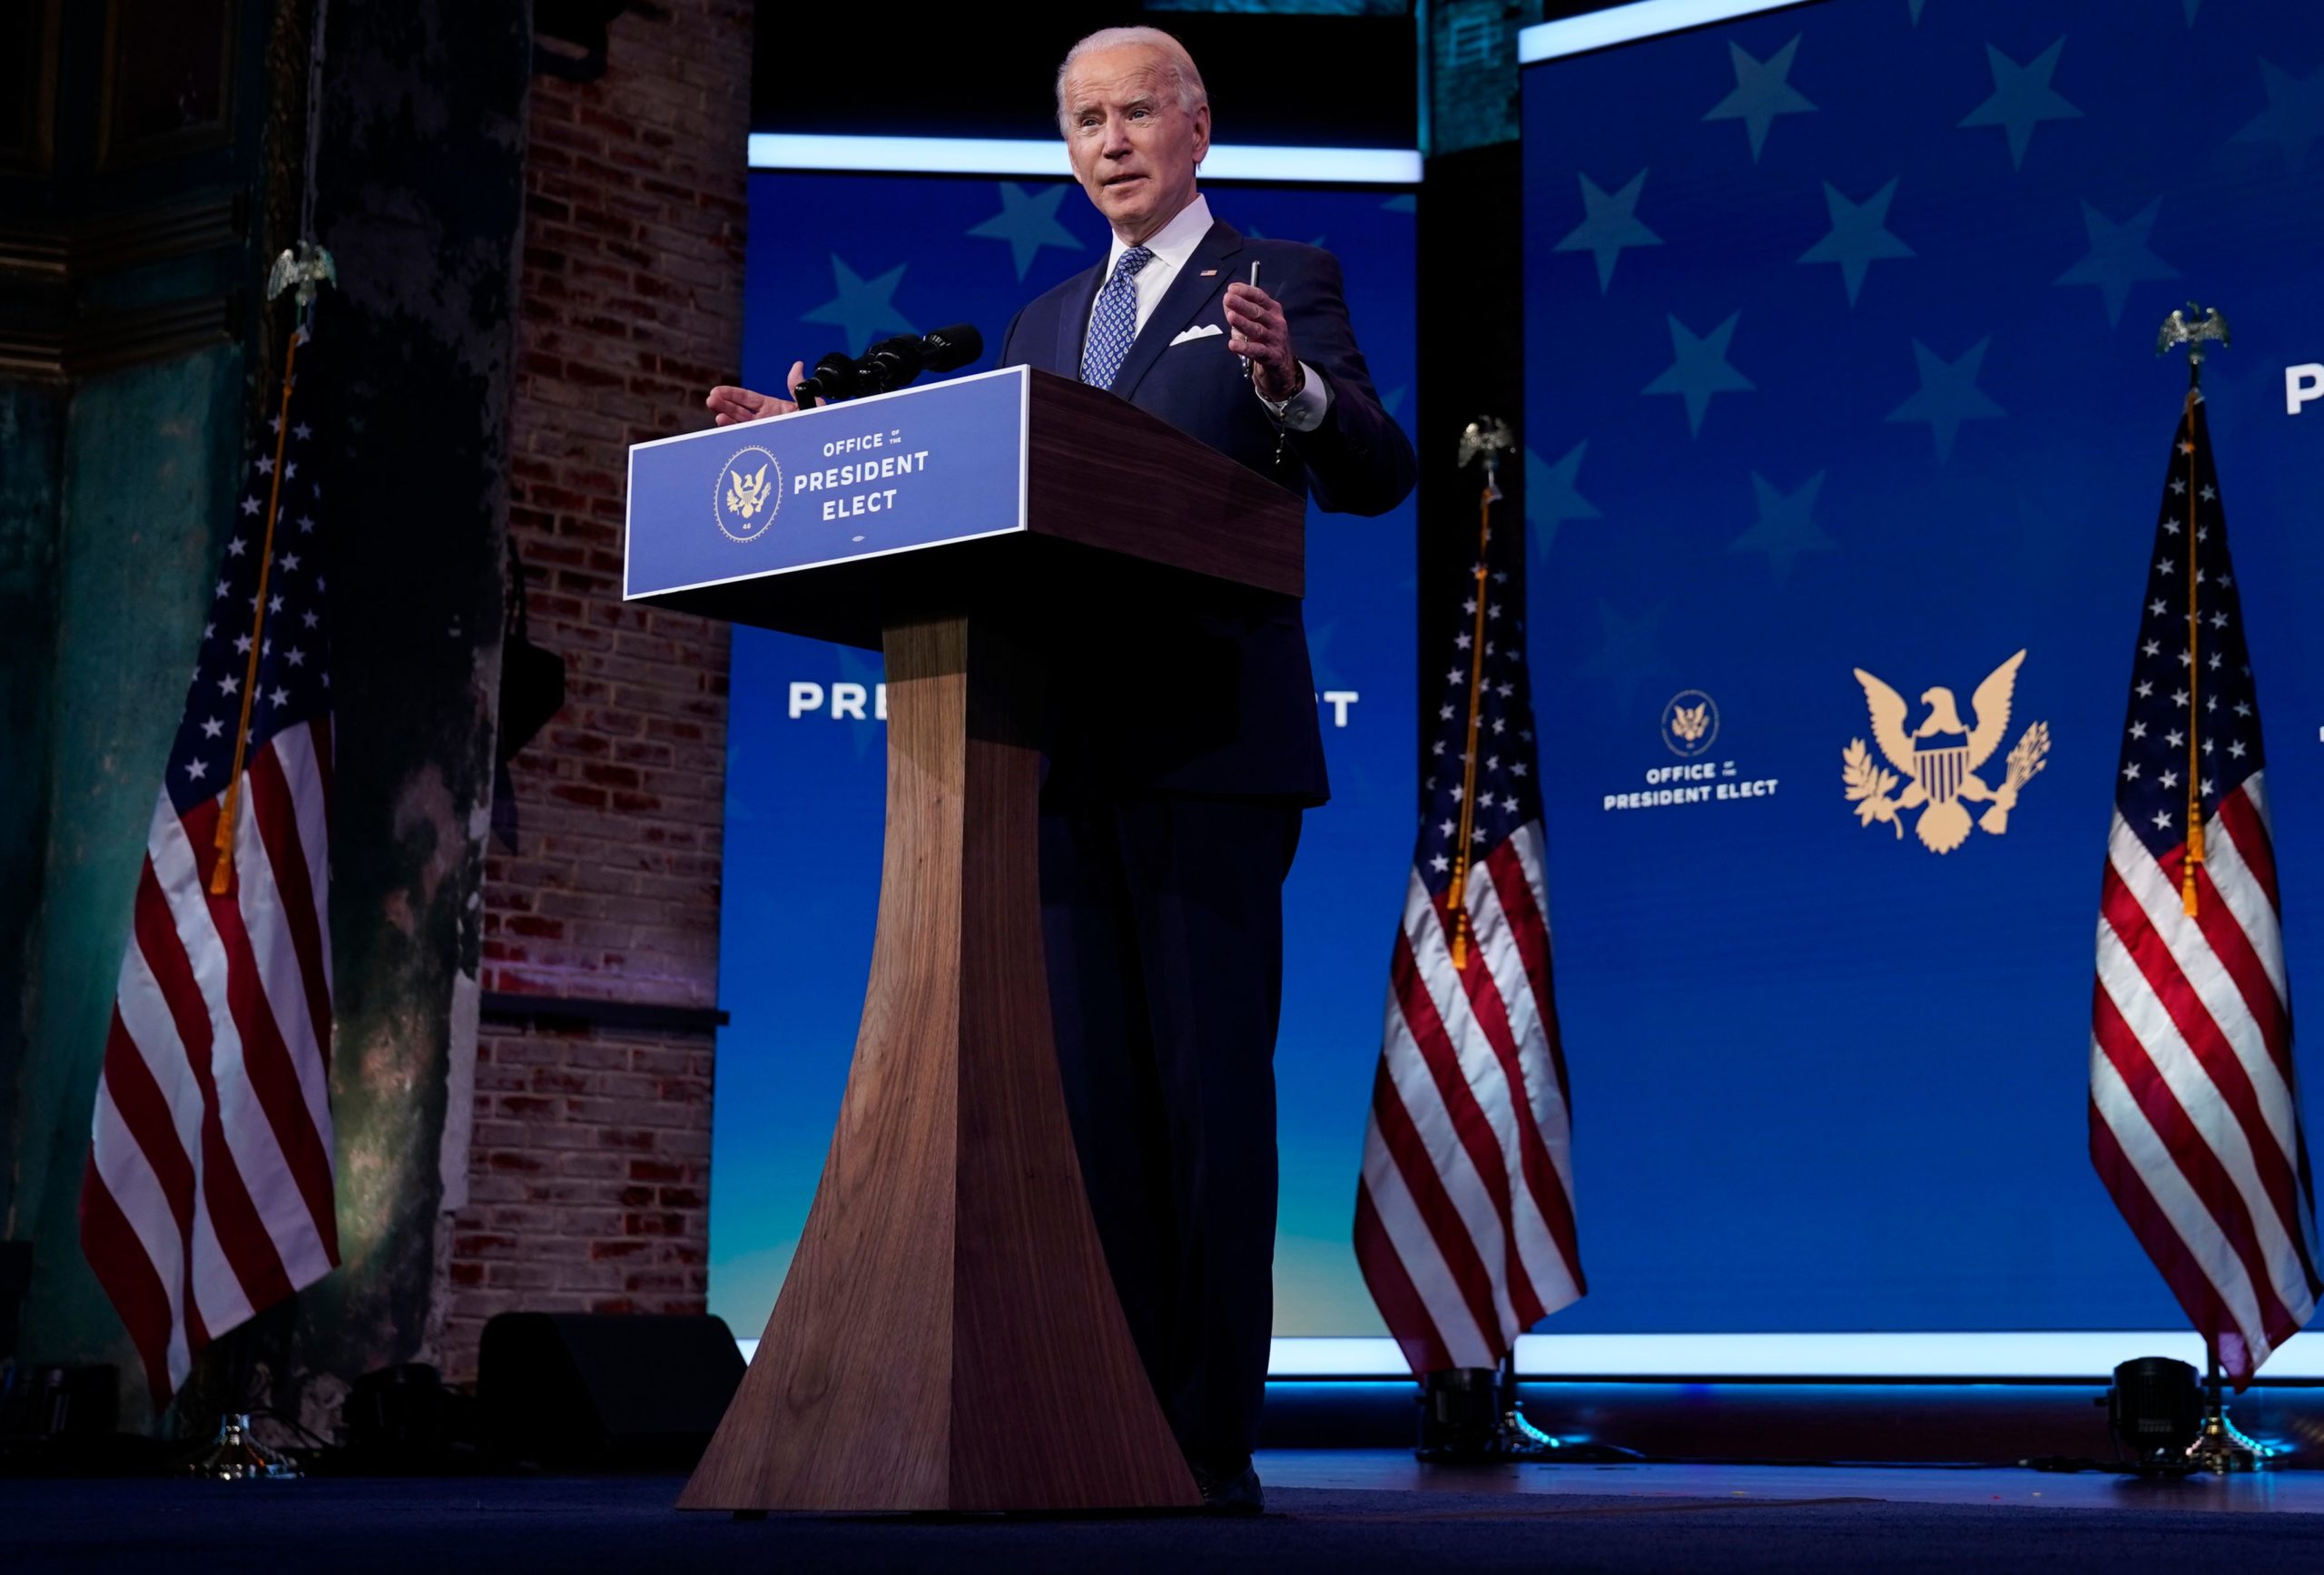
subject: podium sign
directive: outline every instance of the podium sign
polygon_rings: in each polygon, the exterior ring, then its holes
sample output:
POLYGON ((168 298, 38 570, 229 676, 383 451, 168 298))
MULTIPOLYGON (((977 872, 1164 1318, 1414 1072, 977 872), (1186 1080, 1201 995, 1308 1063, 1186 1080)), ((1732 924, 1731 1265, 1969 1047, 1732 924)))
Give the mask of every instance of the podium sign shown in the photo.
POLYGON ((639 597, 810 569, 1028 528, 1026 448, 1031 371, 1019 366, 786 416, 638 444, 631 449, 624 596, 639 597))

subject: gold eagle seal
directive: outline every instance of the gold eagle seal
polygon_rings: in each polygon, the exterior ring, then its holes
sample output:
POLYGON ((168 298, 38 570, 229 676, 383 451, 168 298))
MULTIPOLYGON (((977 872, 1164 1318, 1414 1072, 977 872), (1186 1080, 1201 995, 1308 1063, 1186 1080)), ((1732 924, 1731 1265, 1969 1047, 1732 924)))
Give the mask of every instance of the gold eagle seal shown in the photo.
POLYGON ((2002 786, 1996 791, 1978 774, 1997 748, 2009 725, 2016 676, 2027 653, 2022 649, 1983 679, 1971 697, 1974 725, 1964 725, 1953 690, 1939 685, 1924 691, 1920 698, 1929 712, 1915 728, 1906 729, 1910 707, 1900 693, 1861 667, 1854 670, 1866 700, 1872 734, 1892 770, 1881 767, 1860 739, 1852 740, 1844 753, 1844 790, 1862 825, 1887 822, 1902 839, 1904 812, 1920 809, 1915 834, 1933 852, 1947 853, 1965 842, 1973 827, 1966 802, 1989 805, 1975 824, 1992 835, 2004 835, 2022 787, 2044 767, 2050 742, 2046 723, 2033 723, 2006 758, 2002 786), (1901 780, 1907 783, 1900 796, 1889 796, 1901 780))
POLYGON ((752 445, 737 451, 723 467, 714 485, 714 519, 722 533, 737 542, 749 542, 763 533, 780 509, 783 499, 783 469, 780 462, 768 449, 752 445))

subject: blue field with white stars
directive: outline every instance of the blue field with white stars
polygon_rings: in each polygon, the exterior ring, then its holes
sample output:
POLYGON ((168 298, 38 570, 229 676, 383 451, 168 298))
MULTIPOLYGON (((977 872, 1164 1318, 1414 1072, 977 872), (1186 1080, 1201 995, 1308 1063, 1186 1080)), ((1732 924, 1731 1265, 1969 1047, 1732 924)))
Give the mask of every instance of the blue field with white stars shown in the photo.
POLYGON ((2294 1001, 2324 985, 2324 401, 2288 414, 2285 369, 2324 355, 2324 7, 2226 0, 1830 0, 1528 68, 1524 86, 1529 596, 1561 1005, 1576 1116, 1577 1217, 1592 1295, 1553 1320, 1558 1332, 2178 1327, 2182 1317, 2090 1168, 2085 1123, 2093 944, 2108 826, 2119 797, 2158 852, 2183 839, 2189 732, 2171 712, 2187 623, 2154 549, 2173 481, 2186 352, 2157 360, 2157 327, 2192 297, 2226 313, 2234 339, 2208 359, 2201 572, 2222 573, 2230 523, 2237 605, 2207 605, 2196 661, 2215 706, 2207 791, 2224 792, 2259 759, 2262 717, 2294 1001), (1716 702, 1718 782, 1774 780, 1771 796, 1688 799, 1651 774, 1689 763, 1669 732, 1671 697, 1693 689, 1716 702), (1940 794, 1972 772, 1960 808, 1896 808, 1915 771, 1940 794), (1874 725, 1879 694, 1902 696, 1908 740, 1890 751, 1874 725))

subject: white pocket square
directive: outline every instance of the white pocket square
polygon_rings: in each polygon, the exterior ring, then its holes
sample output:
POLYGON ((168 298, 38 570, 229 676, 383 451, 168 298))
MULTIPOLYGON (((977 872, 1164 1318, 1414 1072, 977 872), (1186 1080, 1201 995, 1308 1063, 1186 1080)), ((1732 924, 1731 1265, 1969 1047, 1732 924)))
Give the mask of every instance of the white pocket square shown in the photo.
POLYGON ((1188 329, 1177 335, 1168 344, 1172 347, 1203 338, 1221 335, 1225 331, 1220 324, 1213 324, 1188 329))

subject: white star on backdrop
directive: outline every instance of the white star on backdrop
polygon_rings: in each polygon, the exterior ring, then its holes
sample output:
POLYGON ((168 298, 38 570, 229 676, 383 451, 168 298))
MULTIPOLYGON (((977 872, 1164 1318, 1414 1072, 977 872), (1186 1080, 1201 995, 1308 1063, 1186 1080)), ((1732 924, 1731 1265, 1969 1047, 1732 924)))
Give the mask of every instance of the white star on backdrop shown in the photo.
POLYGON ((847 353, 859 354, 885 332, 912 333, 918 330, 895 307, 891 298, 909 265, 901 264, 869 281, 856 274, 835 252, 830 256, 836 292, 832 300, 801 314, 801 321, 835 325, 842 330, 847 353))
POLYGON ((1042 246, 1078 251, 1086 250, 1084 243, 1059 221, 1057 215, 1060 202, 1075 187, 1061 182, 1030 197, 1016 182, 1001 182, 997 183, 1002 205, 1001 212, 966 231, 968 237, 1003 240, 1009 244, 1017 278, 1022 281, 1042 246))
POLYGON ((1554 251, 1588 251, 1594 256, 1601 294, 1607 291, 1621 251, 1630 247, 1659 246, 1662 239, 1636 217, 1635 211, 1649 171, 1641 168, 1620 190, 1610 196, 1585 174, 1578 175, 1585 211, 1584 221, 1555 244, 1554 251))
POLYGON ((1827 182, 1823 185, 1832 230, 1798 259, 1801 263, 1831 262, 1839 265, 1848 301, 1853 308, 1872 261, 1915 257, 1914 250, 1886 228, 1886 216, 1901 178, 1895 178, 1860 204, 1850 202, 1837 188, 1827 182))
POLYGON ((2057 65, 2065 41, 2062 36, 2031 62, 2021 65, 1989 43, 1986 47, 1994 92, 1959 123, 1961 128, 2000 124, 2005 128, 2014 168, 2021 168, 2035 126, 2042 122, 2082 117, 2083 113, 2052 88, 2050 79, 2057 65))
POLYGON ((1947 460, 1959 427, 1965 421, 2003 418, 2007 412, 1975 387, 1990 338, 1980 340, 1955 360, 1947 362, 1917 340, 1911 341, 1922 388, 1888 415, 1888 421, 1925 421, 1930 425, 1940 465, 1947 460))
POLYGON ((1728 361, 1728 351, 1741 315, 1738 310, 1704 336, 1697 336, 1674 314, 1667 318, 1675 362, 1640 390, 1647 395, 1675 394, 1684 398, 1691 436, 1698 436, 1710 399, 1722 392, 1754 391, 1756 386, 1728 361))
POLYGON ((1779 115, 1814 112, 1817 107, 1789 84, 1787 78, 1802 37, 1797 34, 1765 63, 1758 60, 1730 41, 1730 62, 1736 76, 1736 88, 1703 116, 1704 121, 1742 120, 1746 124, 1753 162, 1758 163, 1771 124, 1779 115))
POLYGON ((2138 213, 2117 225, 2086 200, 2081 204, 2091 249, 2087 254, 2054 280, 2056 285, 2089 284, 2099 288, 2110 327, 2119 326, 2124 305, 2134 283, 2179 278, 2179 271, 2154 253, 2147 243, 2162 200, 2158 196, 2138 213))

